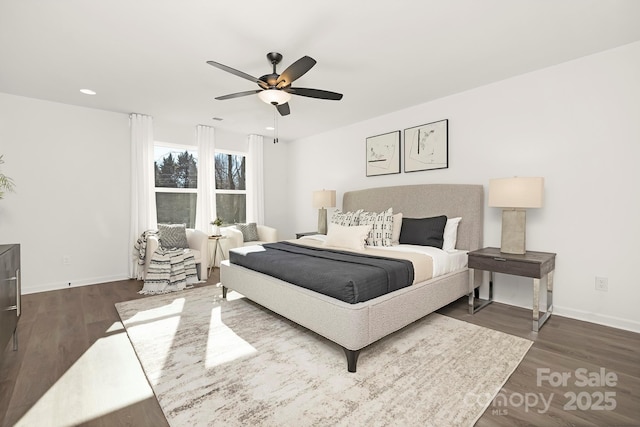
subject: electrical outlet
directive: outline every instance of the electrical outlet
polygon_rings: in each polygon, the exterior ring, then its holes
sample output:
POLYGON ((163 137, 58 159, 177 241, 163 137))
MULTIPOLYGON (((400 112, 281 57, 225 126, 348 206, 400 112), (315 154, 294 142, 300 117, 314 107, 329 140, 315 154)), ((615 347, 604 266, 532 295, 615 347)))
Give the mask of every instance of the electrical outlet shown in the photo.
POLYGON ((602 291, 608 291, 608 279, 605 277, 596 277, 595 280, 595 290, 602 291))
POLYGON ((62 256, 62 261, 63 265, 70 265, 71 263, 71 259, 69 255, 66 255, 62 256))

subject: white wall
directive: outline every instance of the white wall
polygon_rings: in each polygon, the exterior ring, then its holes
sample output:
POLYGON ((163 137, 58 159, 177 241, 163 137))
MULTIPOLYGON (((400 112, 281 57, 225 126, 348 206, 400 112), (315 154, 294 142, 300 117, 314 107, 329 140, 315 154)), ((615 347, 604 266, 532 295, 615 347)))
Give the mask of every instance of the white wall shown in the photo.
MULTIPOLYGON (((545 176, 545 207, 527 212, 527 249, 557 253, 554 300, 556 313, 640 332, 640 285, 635 265, 640 259, 640 196, 638 185, 640 181, 640 42, 625 46, 393 113, 371 120, 287 144, 289 171, 288 188, 289 204, 278 211, 289 218, 282 230, 283 237, 316 228, 317 212, 311 206, 311 191, 324 188, 338 190, 338 201, 344 191, 371 187, 421 183, 473 183, 487 185, 490 178, 516 176, 545 176), (366 137, 449 118, 449 169, 371 177, 365 177, 364 145, 366 137), (595 276, 608 277, 609 292, 594 291, 595 276)), ((531 308, 531 285, 529 280, 508 276, 497 276, 496 300, 531 308)), ((486 207, 485 212, 485 246, 500 246, 500 209, 486 207)))
POLYGON ((265 224, 276 228, 280 239, 292 238, 287 231, 291 226, 292 217, 288 210, 291 196, 288 192, 289 182, 291 175, 288 171, 291 166, 289 161, 288 148, 288 144, 280 143, 273 143, 271 138, 265 137, 263 156, 264 160, 264 181, 265 203, 265 224))
POLYGON ((129 120, 127 115, 77 107, 0 93, 0 154, 4 154, 3 173, 15 180, 17 193, 8 193, 0 203, 0 243, 21 243, 22 286, 24 294, 57 288, 104 282, 124 278, 128 275, 129 191, 129 120), (70 264, 63 264, 63 257, 68 257, 70 264))
MULTIPOLYGON (((39 100, 0 93, 0 154, 4 155, 3 173, 16 181, 17 193, 7 193, 0 203, 0 243, 21 243, 23 294, 77 286, 127 279, 128 275, 129 232, 130 222, 130 136, 128 115, 39 100), (65 257, 70 264, 64 264, 65 257)), ((154 137, 160 141, 183 144, 195 144, 195 127, 154 119, 154 137)), ((247 136, 216 129, 216 147, 230 150, 247 151, 247 136)))
MULTIPOLYGON (((167 121, 160 118, 154 118, 153 128, 154 134, 154 140, 176 144, 192 145, 197 146, 196 135, 196 122, 192 125, 167 121)), ((247 135, 231 132, 216 128, 215 124, 215 122, 207 125, 215 128, 215 143, 216 149, 221 149, 244 152, 248 151, 248 142, 247 135)))

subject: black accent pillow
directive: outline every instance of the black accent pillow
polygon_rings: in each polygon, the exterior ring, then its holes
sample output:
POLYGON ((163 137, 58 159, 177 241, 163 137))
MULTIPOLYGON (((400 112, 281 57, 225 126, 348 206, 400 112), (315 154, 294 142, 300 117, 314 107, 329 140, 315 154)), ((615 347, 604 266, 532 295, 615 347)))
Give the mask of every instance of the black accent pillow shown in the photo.
POLYGON ((436 247, 442 249, 444 241, 443 235, 447 220, 446 215, 427 218, 403 218, 401 231, 399 241, 400 244, 409 244, 436 247))

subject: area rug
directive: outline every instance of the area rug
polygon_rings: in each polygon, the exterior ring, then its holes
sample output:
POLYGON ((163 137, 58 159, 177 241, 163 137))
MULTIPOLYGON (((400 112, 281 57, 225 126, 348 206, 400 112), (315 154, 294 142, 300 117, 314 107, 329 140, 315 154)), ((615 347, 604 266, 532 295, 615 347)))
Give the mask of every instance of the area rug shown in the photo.
POLYGON ((362 350, 355 373, 348 373, 344 353, 339 346, 247 300, 235 292, 229 293, 229 300, 222 300, 220 288, 209 286, 181 292, 151 297, 115 304, 146 375, 170 426, 386 426, 471 426, 479 418, 527 352, 533 342, 434 313, 383 339, 362 350))

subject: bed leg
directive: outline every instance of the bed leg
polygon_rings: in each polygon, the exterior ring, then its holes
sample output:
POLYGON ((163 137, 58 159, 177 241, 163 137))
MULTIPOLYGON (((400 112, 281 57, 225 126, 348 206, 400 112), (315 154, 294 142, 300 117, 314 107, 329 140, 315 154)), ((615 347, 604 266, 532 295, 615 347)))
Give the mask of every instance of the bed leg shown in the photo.
POLYGON ((224 286, 222 286, 222 295, 223 299, 226 299, 227 295, 227 288, 224 286))
POLYGON ((356 372, 356 368, 358 356, 359 356, 360 350, 349 350, 343 347, 347 360, 348 366, 348 372, 356 372))

